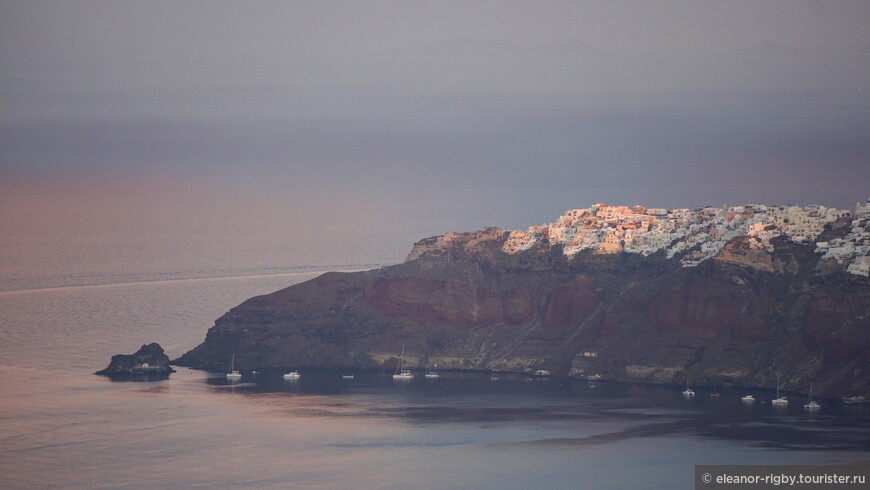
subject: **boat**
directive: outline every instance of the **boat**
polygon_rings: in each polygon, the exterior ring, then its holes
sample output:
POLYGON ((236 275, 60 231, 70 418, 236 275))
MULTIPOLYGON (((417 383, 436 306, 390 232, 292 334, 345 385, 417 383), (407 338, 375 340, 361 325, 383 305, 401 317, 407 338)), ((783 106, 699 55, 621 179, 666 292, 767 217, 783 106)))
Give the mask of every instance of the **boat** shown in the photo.
MULTIPOLYGON (((431 370, 431 360, 429 364, 429 365, 425 374, 424 373, 425 378, 434 379, 440 378, 439 374, 431 370)), ((437 364, 435 366, 437 369, 437 364)))
POLYGON ((751 394, 749 394, 744 396, 740 399, 744 402, 749 403, 753 403, 755 400, 754 396, 751 394))
POLYGON ((241 374, 238 370, 234 370, 234 353, 232 356, 230 369, 228 373, 226 374, 226 378, 229 380, 237 380, 241 379, 242 375, 241 374))
POLYGON ((551 374, 549 370, 538 370, 535 372, 535 376, 545 377, 550 375, 551 374))
POLYGON ((812 390, 813 386, 811 382, 811 384, 810 391, 808 401, 809 402, 804 405, 805 410, 811 410, 809 411, 821 409, 820 408, 820 404, 812 400, 812 390))
POLYGON ((861 404, 866 403, 866 401, 865 397, 859 395, 855 396, 843 397, 842 401, 846 404, 861 404))
POLYGON ((714 392, 713 392, 709 394, 709 398, 716 399, 721 398, 722 394, 718 390, 718 383, 714 385, 714 392))
POLYGON ((136 375, 148 375, 155 374, 161 369, 160 366, 155 365, 153 366, 148 363, 143 363, 129 368, 129 372, 136 375))
POLYGON ((695 393, 689 386, 688 378, 687 377, 686 388, 682 393, 685 397, 691 397, 695 396, 695 393))
POLYGON ((399 363, 397 367, 396 371, 393 375, 393 379, 405 380, 409 380, 414 378, 414 377, 410 370, 404 367, 404 344, 403 344, 399 363))
POLYGON ((283 375, 283 379, 288 380, 299 379, 301 378, 301 374, 297 371, 296 372, 295 370, 290 372, 283 375))
POLYGON ((784 396, 780 396, 780 392, 779 375, 777 378, 777 398, 771 401, 772 404, 776 406, 786 406, 788 403, 788 399, 784 396))
POLYGON ((348 375, 342 375, 342 379, 349 380, 350 380, 354 379, 354 375, 352 374, 348 375))

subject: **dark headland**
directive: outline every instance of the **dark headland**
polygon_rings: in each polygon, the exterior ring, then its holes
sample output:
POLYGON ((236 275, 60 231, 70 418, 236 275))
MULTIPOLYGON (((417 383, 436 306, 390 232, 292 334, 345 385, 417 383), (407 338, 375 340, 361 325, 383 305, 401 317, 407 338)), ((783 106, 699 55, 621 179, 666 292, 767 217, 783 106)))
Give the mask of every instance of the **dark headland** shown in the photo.
POLYGON ((854 212, 817 206, 733 206, 672 210, 600 205, 568 212, 553 223, 518 232, 491 228, 469 233, 452 233, 419 241, 404 263, 363 272, 330 273, 270 294, 249 299, 223 315, 208 332, 205 341, 172 363, 202 369, 226 370, 233 354, 238 369, 323 367, 377 369, 393 367, 404 344, 406 364, 420 369, 435 363, 439 369, 527 372, 545 369, 556 375, 638 383, 776 388, 778 377, 783 390, 806 393, 812 383, 817 396, 870 395, 870 280, 867 273, 870 238, 870 206, 859 204, 854 212))

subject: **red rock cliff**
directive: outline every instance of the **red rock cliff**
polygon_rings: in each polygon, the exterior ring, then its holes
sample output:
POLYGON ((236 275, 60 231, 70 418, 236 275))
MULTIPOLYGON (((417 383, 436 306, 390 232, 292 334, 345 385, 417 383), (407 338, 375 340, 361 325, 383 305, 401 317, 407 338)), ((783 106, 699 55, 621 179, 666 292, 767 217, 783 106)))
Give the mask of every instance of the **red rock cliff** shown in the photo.
POLYGON ((244 368, 320 366, 380 368, 391 364, 403 343, 408 357, 422 367, 431 359, 443 369, 466 369, 528 371, 547 369, 558 374, 647 383, 684 383, 687 377, 697 384, 773 387, 779 374, 786 390, 805 391, 811 382, 822 396, 840 396, 854 392, 868 395, 870 366, 870 280, 820 261, 808 246, 782 242, 773 251, 751 247, 746 238, 735 238, 715 259, 684 269, 676 257, 580 253, 568 259, 559 248, 541 244, 514 255, 501 252, 508 234, 494 227, 479 232, 450 234, 420 241, 403 264, 366 272, 343 274, 331 273, 280 291, 248 300, 218 319, 203 343, 174 362, 185 366, 221 369, 234 352, 237 366, 244 368))

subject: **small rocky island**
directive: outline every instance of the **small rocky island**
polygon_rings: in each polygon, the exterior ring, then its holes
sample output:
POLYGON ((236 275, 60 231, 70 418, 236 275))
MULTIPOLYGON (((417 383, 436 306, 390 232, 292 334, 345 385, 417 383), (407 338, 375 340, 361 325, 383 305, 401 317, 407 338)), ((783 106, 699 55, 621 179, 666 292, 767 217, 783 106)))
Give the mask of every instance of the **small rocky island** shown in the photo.
POLYGON ((164 352, 163 348, 157 343, 143 345, 135 354, 122 354, 114 355, 106 368, 93 374, 107 376, 115 380, 144 381, 152 381, 168 378, 171 373, 175 372, 170 366, 170 359, 164 352))

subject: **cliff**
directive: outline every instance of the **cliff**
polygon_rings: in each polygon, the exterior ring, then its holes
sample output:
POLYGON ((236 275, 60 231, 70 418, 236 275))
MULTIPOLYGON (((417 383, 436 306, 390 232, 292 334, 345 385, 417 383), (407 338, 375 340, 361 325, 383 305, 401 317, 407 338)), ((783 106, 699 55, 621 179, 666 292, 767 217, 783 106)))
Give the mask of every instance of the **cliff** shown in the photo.
MULTIPOLYGON (((406 363, 423 369, 430 361, 440 368, 529 372, 544 368, 558 375, 644 383, 719 385, 774 388, 779 375, 784 390, 806 392, 811 382, 819 396, 837 397, 854 393, 870 395, 870 279, 852 270, 856 255, 832 257, 821 243, 836 244, 851 240, 860 248, 866 219, 847 215, 827 218, 810 239, 797 240, 769 225, 755 226, 756 234, 717 234, 703 224, 706 240, 698 239, 698 226, 668 241, 656 236, 642 236, 645 245, 632 247, 637 234, 614 242, 600 232, 598 245, 576 239, 581 227, 595 226, 588 219, 575 222, 572 233, 534 228, 522 233, 491 228, 469 233, 452 233, 418 242, 404 263, 366 272, 330 273, 264 296, 249 299, 222 316, 208 332, 205 341, 173 363, 190 367, 224 370, 234 352, 237 368, 294 367, 393 368, 401 345, 405 345, 406 363)), ((647 234, 656 224, 646 223, 647 234)))
POLYGON ((120 354, 112 356, 110 363, 106 368, 93 374, 107 376, 116 380, 148 381, 167 378, 174 371, 170 366, 170 360, 160 345, 156 343, 143 345, 135 354, 120 354))

